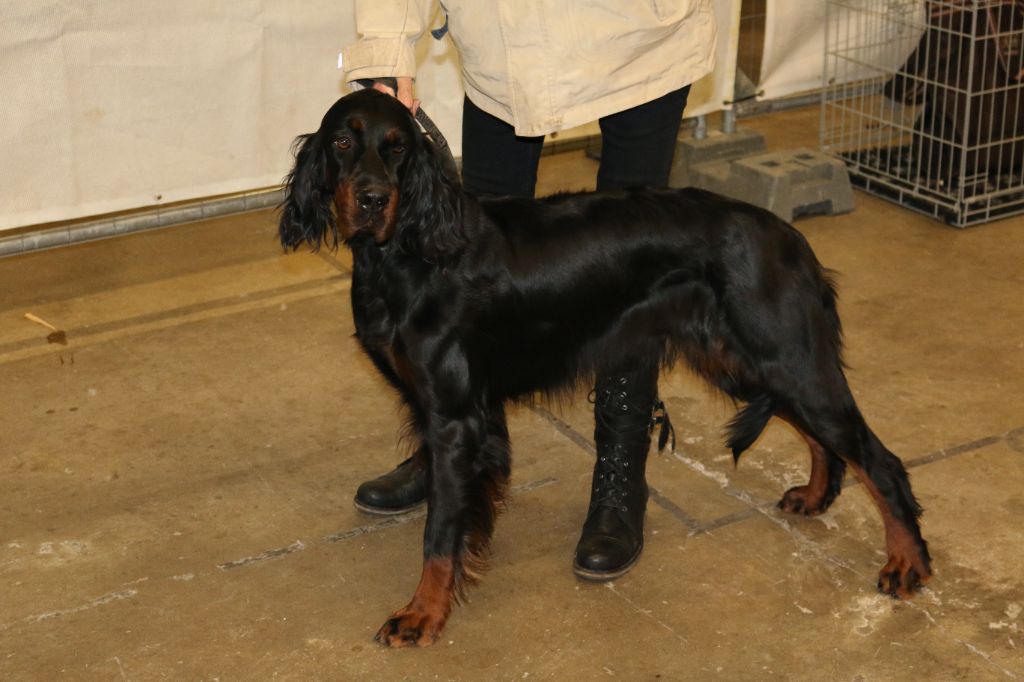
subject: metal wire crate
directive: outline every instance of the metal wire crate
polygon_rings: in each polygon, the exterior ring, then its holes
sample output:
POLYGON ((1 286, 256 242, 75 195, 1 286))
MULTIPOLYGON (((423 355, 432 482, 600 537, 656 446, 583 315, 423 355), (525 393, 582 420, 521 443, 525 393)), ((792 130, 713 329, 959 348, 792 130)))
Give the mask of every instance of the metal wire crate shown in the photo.
POLYGON ((962 228, 1024 212, 1024 0, 828 0, 825 66, 826 93, 822 100, 822 147, 845 159, 853 182, 869 191, 962 228))

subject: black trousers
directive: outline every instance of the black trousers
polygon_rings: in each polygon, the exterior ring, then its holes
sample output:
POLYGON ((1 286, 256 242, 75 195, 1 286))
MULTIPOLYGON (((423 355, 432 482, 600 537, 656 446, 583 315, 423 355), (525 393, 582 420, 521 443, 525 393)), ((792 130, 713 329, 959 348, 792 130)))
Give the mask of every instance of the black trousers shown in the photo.
MULTIPOLYGON (((689 91, 689 85, 649 102, 599 119, 602 136, 602 154, 597 179, 597 190, 637 186, 663 187, 667 185, 678 132, 689 91)), ((530 197, 534 195, 539 161, 544 137, 517 137, 512 126, 483 111, 466 98, 464 102, 463 125, 463 183, 467 191, 474 194, 509 195, 530 197)))

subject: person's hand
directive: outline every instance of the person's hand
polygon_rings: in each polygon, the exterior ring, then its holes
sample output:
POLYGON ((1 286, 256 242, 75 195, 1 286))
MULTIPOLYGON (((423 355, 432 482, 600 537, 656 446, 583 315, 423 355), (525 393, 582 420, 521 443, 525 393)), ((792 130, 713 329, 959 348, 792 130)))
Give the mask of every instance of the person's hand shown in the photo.
POLYGON ((415 115, 421 102, 414 97, 413 80, 411 77, 397 77, 397 93, 391 88, 379 82, 374 84, 374 89, 397 98, 403 104, 415 115))

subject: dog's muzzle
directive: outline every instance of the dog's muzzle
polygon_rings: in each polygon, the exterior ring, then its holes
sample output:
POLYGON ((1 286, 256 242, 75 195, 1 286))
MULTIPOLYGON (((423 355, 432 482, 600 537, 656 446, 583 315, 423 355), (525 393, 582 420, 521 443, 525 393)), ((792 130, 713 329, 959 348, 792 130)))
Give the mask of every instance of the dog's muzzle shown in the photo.
POLYGON ((395 229, 396 211, 398 200, 398 191, 394 187, 377 184, 355 185, 344 183, 338 188, 335 199, 339 220, 339 228, 344 238, 348 239, 360 232, 370 233, 378 244, 390 239, 395 229))
POLYGON ((390 191, 378 189, 368 189, 356 192, 356 201, 360 210, 368 216, 372 216, 382 212, 388 207, 391 199, 391 195, 390 191))

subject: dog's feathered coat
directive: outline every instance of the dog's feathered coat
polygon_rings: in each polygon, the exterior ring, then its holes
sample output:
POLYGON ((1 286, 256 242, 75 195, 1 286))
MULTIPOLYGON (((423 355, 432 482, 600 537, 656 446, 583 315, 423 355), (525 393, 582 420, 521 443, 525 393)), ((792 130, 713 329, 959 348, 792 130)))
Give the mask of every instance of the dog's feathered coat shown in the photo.
POLYGON ((731 423, 729 443, 736 457, 752 443, 773 415, 792 423, 811 448, 812 470, 809 484, 787 490, 779 507, 808 515, 823 512, 838 494, 847 463, 860 474, 883 514, 889 560, 880 573, 880 590, 905 598, 930 577, 930 559, 916 519, 920 513, 903 466, 866 425, 847 385, 840 356, 840 327, 832 284, 801 234, 766 211, 699 190, 635 190, 561 195, 539 200, 475 198, 462 193, 458 181, 397 100, 370 90, 343 97, 327 112, 317 132, 300 138, 295 167, 288 179, 279 232, 284 246, 346 243, 353 251, 352 307, 358 339, 383 375, 398 389, 410 409, 428 474, 428 503, 422 579, 411 601, 382 626, 377 639, 392 646, 432 643, 446 621, 454 598, 481 568, 511 465, 504 402, 537 391, 554 391, 616 368, 667 366, 679 358, 728 395, 747 404, 731 423))

